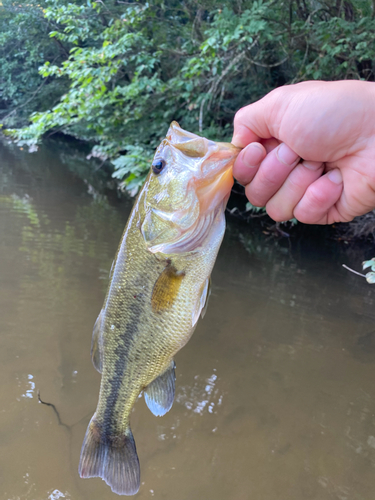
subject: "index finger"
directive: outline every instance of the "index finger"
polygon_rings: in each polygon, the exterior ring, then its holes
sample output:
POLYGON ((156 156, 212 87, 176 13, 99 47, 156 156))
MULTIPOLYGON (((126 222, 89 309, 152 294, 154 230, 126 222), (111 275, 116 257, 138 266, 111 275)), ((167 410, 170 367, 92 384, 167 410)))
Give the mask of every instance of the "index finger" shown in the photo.
POLYGON ((275 136, 271 132, 268 124, 270 121, 268 118, 271 100, 268 95, 256 102, 242 108, 237 112, 234 118, 234 131, 232 141, 233 144, 238 147, 244 147, 253 142, 260 142, 261 140, 268 139, 275 136))
POLYGON ((242 123, 236 124, 236 120, 237 114, 235 116, 233 137, 231 142, 236 146, 242 148, 246 146, 251 143, 259 143, 261 139, 258 135, 244 124, 242 123))

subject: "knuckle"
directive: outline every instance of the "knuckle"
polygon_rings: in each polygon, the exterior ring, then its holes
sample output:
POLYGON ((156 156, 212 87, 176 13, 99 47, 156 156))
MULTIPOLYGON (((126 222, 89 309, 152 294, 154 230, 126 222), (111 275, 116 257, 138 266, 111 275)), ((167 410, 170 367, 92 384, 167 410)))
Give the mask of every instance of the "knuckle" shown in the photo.
POLYGON ((258 176, 258 180, 259 184, 262 188, 262 191, 271 191, 272 193, 278 190, 281 184, 280 179, 276 178, 274 174, 271 170, 262 168, 264 169, 259 169, 258 176))
POLYGON ((258 207, 264 207, 266 203, 266 200, 263 200, 257 191, 253 189, 253 187, 249 184, 248 184, 245 189, 245 193, 247 198, 253 206, 258 207))
POLYGON ((270 202, 266 204, 266 209, 267 213, 274 221, 279 222, 283 222, 289 220, 293 217, 293 213, 292 210, 288 211, 285 208, 281 209, 279 208, 271 202, 270 202))
POLYGON ((294 218, 295 218, 300 222, 306 224, 313 224, 317 223, 317 221, 315 217, 314 217, 303 209, 296 207, 293 213, 294 218))
POLYGON ((267 212, 270 217, 277 222, 283 222, 288 220, 293 217, 293 207, 284 202, 286 201, 282 199, 276 195, 267 202, 266 207, 267 212))
POLYGON ((304 178, 300 175, 300 171, 299 166, 297 166, 294 171, 294 175, 289 175, 287 180, 288 184, 289 191, 292 193, 299 193, 303 194, 306 189, 306 182, 304 178))
POLYGON ((324 192, 313 185, 311 185, 307 190, 305 195, 306 201, 311 208, 316 209, 324 209, 325 199, 326 201, 326 196, 324 192))
POLYGON ((274 106, 271 107, 278 107, 278 103, 280 103, 284 98, 285 100, 288 96, 289 91, 290 93, 288 86, 284 86, 282 87, 278 87, 274 89, 266 95, 263 99, 267 99, 268 102, 274 106))
POLYGON ((238 110, 235 115, 233 123, 234 123, 234 127, 238 126, 240 124, 244 123, 246 120, 247 110, 248 106, 247 106, 238 110))
POLYGON ((276 100, 280 98, 280 96, 282 96, 285 91, 284 87, 277 87, 268 93, 265 97, 269 98, 270 99, 276 99, 276 100))

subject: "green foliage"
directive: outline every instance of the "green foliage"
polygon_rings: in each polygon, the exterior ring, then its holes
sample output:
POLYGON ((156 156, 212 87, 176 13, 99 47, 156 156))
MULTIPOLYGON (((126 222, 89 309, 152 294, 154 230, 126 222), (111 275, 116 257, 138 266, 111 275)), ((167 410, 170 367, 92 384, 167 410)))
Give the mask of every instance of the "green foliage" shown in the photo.
POLYGON ((246 205, 245 210, 246 212, 261 213, 265 213, 265 208, 263 207, 256 207, 249 202, 247 202, 246 205))
POLYGON ((19 141, 28 144, 36 143, 47 131, 58 130, 95 143, 92 155, 112 161, 116 178, 122 179, 132 193, 136 192, 144 177, 154 150, 173 119, 179 121, 181 126, 214 139, 229 139, 234 113, 242 106, 259 98, 277 86, 308 79, 339 79, 352 78, 374 80, 375 38, 375 22, 372 2, 363 0, 337 1, 273 0, 194 1, 156 0, 120 2, 116 1, 71 3, 58 0, 47 0, 43 21, 51 27, 50 36, 56 47, 69 47, 69 56, 61 58, 45 57, 39 75, 60 89, 59 100, 47 109, 35 107, 29 126, 11 132, 19 141))
POLYGON ((126 145, 127 154, 119 156, 115 159, 112 162, 115 168, 115 171, 113 177, 120 179, 126 178, 126 187, 132 196, 138 192, 139 187, 143 184, 150 166, 150 160, 147 160, 148 155, 148 151, 140 146, 126 145))
POLYGON ((372 259, 368 261, 364 261, 362 264, 363 270, 364 270, 370 267, 371 268, 371 272, 366 273, 365 278, 366 276, 366 281, 370 284, 375 284, 375 258, 372 258, 372 259))
POLYGON ((9 0, 4 0, 0 6, 0 119, 5 126, 19 126, 27 124, 30 113, 36 110, 45 111, 61 97, 62 89, 68 89, 68 79, 57 82, 52 79, 43 77, 39 72, 39 67, 46 62, 52 61, 56 64, 60 64, 69 55, 69 48, 50 38, 49 33, 53 25, 44 16, 45 1, 38 2, 32 1, 14 3, 9 0))

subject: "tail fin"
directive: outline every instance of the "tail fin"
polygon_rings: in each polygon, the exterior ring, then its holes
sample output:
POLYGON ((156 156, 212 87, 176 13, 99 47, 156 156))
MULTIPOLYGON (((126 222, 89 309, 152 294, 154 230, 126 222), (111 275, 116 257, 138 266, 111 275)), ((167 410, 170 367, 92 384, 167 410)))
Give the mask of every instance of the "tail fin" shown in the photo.
POLYGON ((133 495, 138 492, 140 484, 140 468, 134 440, 130 427, 127 428, 124 436, 109 439, 101 435, 101 429, 92 417, 86 432, 82 447, 79 468, 79 473, 82 478, 97 477, 101 477, 111 488, 113 492, 122 495, 133 495))

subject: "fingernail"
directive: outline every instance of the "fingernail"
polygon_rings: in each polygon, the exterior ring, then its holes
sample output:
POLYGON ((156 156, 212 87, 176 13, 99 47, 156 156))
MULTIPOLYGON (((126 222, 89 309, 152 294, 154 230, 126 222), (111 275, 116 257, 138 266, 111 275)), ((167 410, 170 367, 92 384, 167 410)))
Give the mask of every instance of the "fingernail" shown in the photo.
POLYGON ((335 170, 331 170, 327 175, 328 177, 333 183, 338 184, 342 183, 343 179, 342 180, 342 175, 339 169, 333 169, 335 170))
POLYGON ((303 161, 303 165, 310 170, 317 171, 315 170, 319 170, 322 166, 322 164, 321 162, 307 161, 303 161))
POLYGON ((246 148, 243 154, 243 160, 245 165, 249 168, 253 168, 258 167, 259 163, 264 159, 265 153, 263 148, 260 144, 256 143, 250 143, 246 148))
POLYGON ((299 157, 293 150, 289 148, 286 144, 282 143, 278 148, 276 153, 279 160, 283 163, 287 165, 292 165, 296 162, 299 157))

